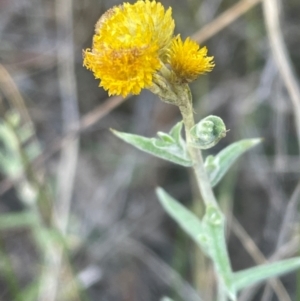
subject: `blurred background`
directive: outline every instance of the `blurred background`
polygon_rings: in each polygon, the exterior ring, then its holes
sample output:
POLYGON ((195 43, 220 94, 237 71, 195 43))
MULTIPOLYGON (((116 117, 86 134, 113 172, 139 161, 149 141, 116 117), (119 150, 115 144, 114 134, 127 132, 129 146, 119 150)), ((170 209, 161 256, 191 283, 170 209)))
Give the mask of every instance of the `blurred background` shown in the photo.
MULTIPOLYGON (((168 131, 181 118, 178 109, 162 102, 147 90, 126 100, 119 97, 110 98, 90 72, 82 67, 82 50, 91 46, 95 23, 104 12, 114 5, 122 4, 120 0, 0 0, 0 216, 0 301, 156 301, 166 294, 176 301, 214 301, 215 276, 210 263, 183 232, 163 211, 158 202, 154 192, 156 186, 162 186, 172 195, 201 216, 203 211, 201 200, 189 170, 147 155, 127 145, 112 135, 109 128, 151 137, 158 131, 168 131)), ((272 260, 290 257, 299 254, 299 233, 298 204, 300 192, 299 176, 300 102, 299 84, 300 62, 300 2, 296 0, 201 0, 161 0, 166 9, 171 5, 176 25, 175 31, 183 37, 191 36, 209 49, 209 55, 214 55, 216 66, 212 72, 201 77, 191 85, 197 121, 210 114, 221 116, 230 131, 218 145, 204 154, 214 154, 234 141, 245 138, 264 137, 263 143, 243 156, 214 190, 228 221, 228 245, 234 271, 272 260)), ((275 281, 246 290, 239 297, 239 301, 252 300, 300 300, 300 274, 294 273, 275 281)))

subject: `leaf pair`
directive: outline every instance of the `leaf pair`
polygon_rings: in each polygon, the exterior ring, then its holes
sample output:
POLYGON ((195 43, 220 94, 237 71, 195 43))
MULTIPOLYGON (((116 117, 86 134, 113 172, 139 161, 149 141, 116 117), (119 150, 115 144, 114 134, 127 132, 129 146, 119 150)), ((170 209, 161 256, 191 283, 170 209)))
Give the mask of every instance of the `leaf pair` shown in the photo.
MULTIPOLYGON (((181 134, 183 123, 179 122, 173 127, 169 133, 158 132, 157 134, 159 138, 147 138, 142 136, 121 132, 111 129, 114 134, 124 141, 143 151, 155 156, 185 167, 191 167, 193 163, 188 153, 186 144, 181 134)), ((230 145, 224 149, 215 156, 209 155, 205 161, 205 168, 211 183, 213 187, 219 183, 228 170, 239 157, 245 152, 259 143, 262 139, 244 139, 230 145)), ((196 126, 192 128, 191 133, 194 138, 193 146, 198 147, 207 148, 209 144, 211 148, 214 145, 213 138, 208 134, 213 132, 214 141, 218 141, 223 137, 224 131, 223 121, 219 117, 213 116, 208 116, 208 117, 199 122, 196 126), (207 131, 207 138, 205 141, 206 134, 204 135, 207 131), (211 126, 213 121, 215 126, 211 126), (196 129, 197 126, 201 128, 196 129), (196 138, 195 138, 197 134, 198 140, 196 138)))

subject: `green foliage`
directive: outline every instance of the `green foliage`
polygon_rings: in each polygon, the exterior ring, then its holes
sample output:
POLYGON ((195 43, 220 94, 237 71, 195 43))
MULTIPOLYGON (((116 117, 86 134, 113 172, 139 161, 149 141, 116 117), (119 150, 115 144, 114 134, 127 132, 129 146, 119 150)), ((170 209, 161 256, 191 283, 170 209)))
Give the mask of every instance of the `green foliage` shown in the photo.
POLYGON ((234 273, 233 281, 237 291, 263 281, 270 278, 277 277, 295 270, 300 268, 300 257, 296 257, 294 258, 288 259, 273 263, 263 264, 265 265, 258 266, 234 273))
POLYGON ((0 140, 1 144, 0 153, 0 170, 7 178, 17 182, 16 187, 18 195, 23 202, 28 205, 32 205, 36 201, 37 195, 36 187, 26 179, 26 170, 29 163, 39 155, 41 154, 41 150, 39 144, 33 139, 34 135, 34 128, 29 124, 21 124, 20 116, 15 111, 10 111, 5 114, 5 119, 0 119, 0 140))
POLYGON ((205 214, 202 221, 196 216, 161 188, 157 188, 156 192, 159 200, 165 210, 178 224, 197 244, 205 254, 209 256, 213 262, 220 283, 227 295, 232 300, 236 300, 236 292, 244 288, 273 277, 277 277, 300 268, 300 257, 279 261, 281 262, 271 263, 255 267, 238 272, 233 273, 230 265, 225 238, 225 218, 218 208, 211 206, 207 206, 205 214))
POLYGON ((210 155, 206 158, 205 163, 205 168, 211 183, 212 187, 216 186, 226 173, 228 170, 242 154, 262 141, 258 137, 256 139, 246 139, 233 143, 225 148, 221 151, 215 156, 210 155))
MULTIPOLYGON (((296 258, 252 268, 241 272, 233 273, 231 267, 227 250, 225 237, 225 217, 218 207, 212 203, 206 207, 206 211, 202 221, 195 215, 164 191, 162 188, 157 188, 156 192, 159 200, 164 209, 195 242, 212 261, 219 281, 219 290, 223 291, 231 300, 236 300, 236 294, 238 290, 256 283, 288 272, 300 267, 300 258, 296 258)), ((181 135, 182 127, 182 122, 178 122, 169 133, 157 132, 158 138, 149 138, 111 130, 115 135, 139 149, 163 159, 185 166, 192 166, 192 161, 188 154, 186 145, 181 135)), ((218 183, 238 158, 245 152, 256 145, 261 142, 261 139, 244 139, 230 145, 221 151, 215 156, 207 156, 204 167, 208 175, 212 187, 218 183)), ((209 116, 191 128, 192 147, 203 149, 209 148, 217 144, 219 140, 226 135, 226 128, 221 118, 214 116, 209 116)), ((166 296, 161 300, 170 301, 166 296)))
POLYGON ((30 211, 23 211, 25 212, 12 213, 8 213, 0 215, 0 230, 4 230, 13 229, 21 227, 21 228, 25 227, 32 226, 36 217, 34 213, 30 211))
POLYGON ((8 121, 2 120, 0 123, 0 140, 2 144, 0 155, 0 165, 1 171, 11 178, 15 178, 21 173, 23 166, 22 157, 21 159, 19 148, 19 142, 18 138, 15 133, 13 128, 8 121))
POLYGON ((233 273, 230 265, 229 258, 226 246, 225 235, 225 218, 218 208, 212 206, 208 206, 202 221, 196 216, 168 194, 161 188, 157 188, 156 193, 160 202, 165 210, 196 243, 201 248, 204 253, 210 257, 213 262, 221 285, 231 300, 236 300, 236 292, 244 288, 273 277, 277 277, 300 268, 300 257, 280 261, 280 262, 266 264, 241 271, 233 273))
POLYGON ((203 227, 201 220, 185 207, 167 193, 166 194, 165 190, 160 187, 156 189, 156 193, 161 204, 165 210, 178 224, 202 249, 207 255, 208 253, 207 238, 204 234, 203 227))
POLYGON ((226 245, 225 234, 225 220, 224 216, 220 210, 217 207, 209 206, 206 208, 206 212, 203 218, 203 226, 204 232, 207 238, 207 242, 210 256, 212 260, 220 282, 226 292, 228 296, 232 300, 236 300, 236 293, 232 277, 232 272, 226 245))
POLYGON ((181 135, 182 127, 182 122, 179 122, 172 128, 169 134, 161 132, 157 133, 160 138, 147 138, 142 136, 126 133, 121 132, 111 129, 111 130, 117 137, 143 151, 165 160, 187 167, 192 166, 192 161, 187 151, 185 142, 181 135))
POLYGON ((24 162, 21 151, 25 151, 24 152, 27 158, 33 159, 41 153, 39 146, 32 141, 28 142, 34 135, 34 130, 31 125, 28 124, 22 125, 19 115, 15 111, 11 111, 5 114, 5 119, 0 120, 0 140, 2 144, 2 147, 0 151, 0 167, 1 171, 5 173, 8 177, 13 178, 19 176, 22 172, 24 168, 24 162))
POLYGON ((211 258, 224 289, 229 297, 233 300, 235 300, 235 290, 232 279, 232 273, 226 246, 225 235, 225 223, 223 214, 216 208, 212 207, 208 207, 202 221, 196 216, 168 194, 161 188, 157 188, 156 192, 159 200, 165 210, 180 226, 199 246, 205 254, 211 258))

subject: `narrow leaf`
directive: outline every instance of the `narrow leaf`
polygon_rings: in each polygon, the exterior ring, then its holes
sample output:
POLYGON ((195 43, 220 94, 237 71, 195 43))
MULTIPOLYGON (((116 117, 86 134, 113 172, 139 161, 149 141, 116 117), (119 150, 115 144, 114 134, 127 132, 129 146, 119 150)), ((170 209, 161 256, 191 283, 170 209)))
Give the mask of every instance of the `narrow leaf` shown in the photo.
POLYGON ((30 226, 34 223, 36 219, 34 215, 30 212, 24 211, 26 212, 14 213, 8 213, 0 215, 0 230, 5 230, 17 228, 21 228, 30 226))
POLYGON ((151 154, 162 159, 187 167, 192 166, 192 162, 188 155, 186 151, 181 145, 175 144, 170 145, 162 140, 159 140, 155 138, 147 138, 142 136, 126 133, 121 132, 111 129, 111 130, 117 137, 143 151, 151 154))
POLYGON ((156 189, 156 193, 161 204, 165 210, 178 224, 202 249, 208 255, 207 245, 205 243, 207 240, 203 231, 202 223, 201 222, 196 215, 195 215, 176 200, 169 195, 165 190, 160 187, 156 189))
POLYGON ((208 156, 205 161, 205 167, 209 177, 211 184, 213 187, 218 184, 220 180, 221 180, 228 170, 239 157, 245 152, 256 145, 261 142, 261 139, 258 138, 254 139, 245 139, 231 144, 221 151, 215 156, 208 156))
POLYGON ((234 283, 237 290, 240 290, 244 288, 255 284, 265 280, 269 278, 277 277, 282 275, 293 271, 300 268, 300 257, 296 257, 294 258, 288 259, 273 263, 270 263, 255 267, 251 268, 238 272, 234 272, 234 283))
POLYGON ((172 129, 170 130, 169 134, 179 143, 182 138, 183 141, 181 134, 182 129, 183 125, 183 122, 181 121, 174 125, 172 129))
POLYGON ((157 134, 162 140, 162 142, 164 142, 168 144, 174 144, 175 142, 174 138, 168 134, 163 132, 158 132, 157 134))
POLYGON ((209 254, 214 264, 215 269, 220 281, 223 285, 224 289, 231 300, 236 300, 236 290, 233 281, 233 275, 230 263, 226 244, 225 235, 225 219, 221 211, 216 207, 208 206, 202 222, 203 228, 206 234, 208 239, 207 243, 209 248, 209 254))

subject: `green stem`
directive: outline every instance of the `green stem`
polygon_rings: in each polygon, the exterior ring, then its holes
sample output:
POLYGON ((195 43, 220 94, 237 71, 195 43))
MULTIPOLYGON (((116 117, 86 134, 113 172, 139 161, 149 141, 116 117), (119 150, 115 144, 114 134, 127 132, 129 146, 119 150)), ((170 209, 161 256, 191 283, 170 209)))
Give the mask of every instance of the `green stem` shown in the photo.
POLYGON ((224 289, 222 284, 220 282, 218 285, 218 297, 217 301, 227 301, 227 297, 224 289))
POLYGON ((202 155, 201 150, 198 149, 192 146, 192 138, 190 132, 191 128, 195 125, 193 111, 192 100, 189 88, 187 85, 180 88, 178 95, 178 106, 182 115, 185 127, 187 147, 194 164, 193 163, 193 168, 197 183, 206 208, 206 212, 202 221, 205 226, 210 243, 210 255, 215 267, 215 270, 218 276, 218 301, 224 301, 228 299, 226 295, 230 296, 231 300, 236 300, 236 294, 232 279, 232 272, 225 239, 225 219, 219 207, 213 192, 212 187, 206 172, 202 155))
POLYGON ((185 127, 186 138, 188 150, 191 156, 194 163, 193 168, 194 172, 197 182, 199 188, 204 202, 206 206, 210 205, 219 208, 211 186, 209 179, 207 175, 204 167, 204 163, 202 155, 201 150, 194 148, 191 144, 191 139, 190 130, 195 124, 193 113, 193 109, 191 97, 190 92, 187 86, 185 90, 181 96, 181 100, 179 105, 178 105, 183 118, 183 120, 185 127))

